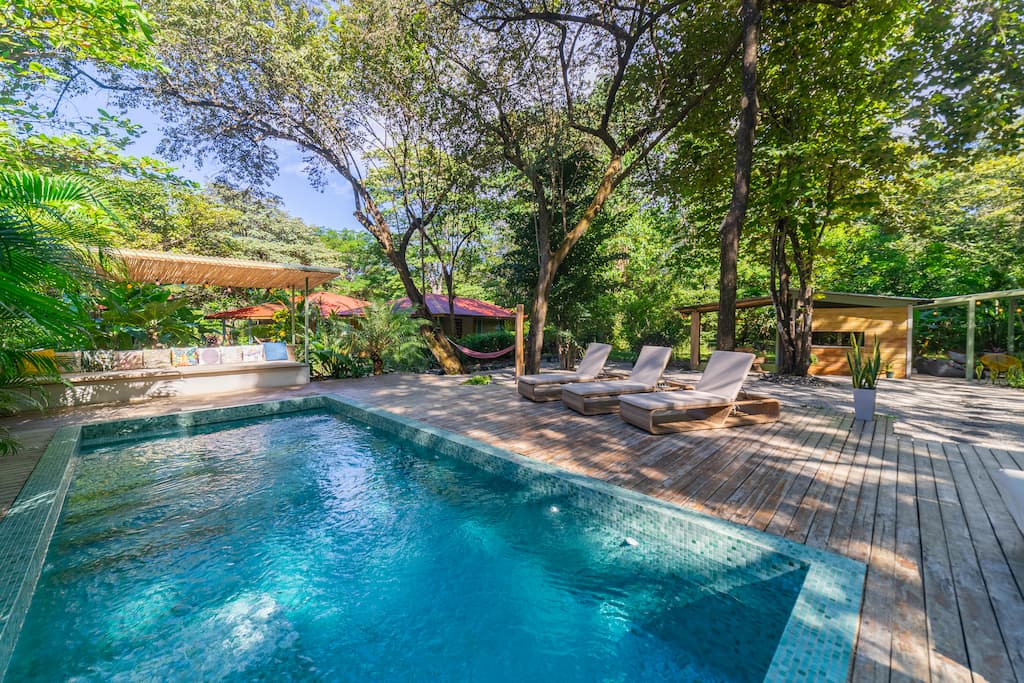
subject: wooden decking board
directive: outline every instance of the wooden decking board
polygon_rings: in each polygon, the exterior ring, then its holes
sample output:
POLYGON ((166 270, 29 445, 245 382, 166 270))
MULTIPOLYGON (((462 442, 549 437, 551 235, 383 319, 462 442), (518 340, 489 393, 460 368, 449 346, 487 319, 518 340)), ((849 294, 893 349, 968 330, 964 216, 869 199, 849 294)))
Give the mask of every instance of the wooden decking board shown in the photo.
POLYGON ((1001 501, 1002 497, 996 488, 992 478, 994 471, 1000 467, 995 452, 991 449, 973 445, 961 445, 961 450, 990 522, 1008 568, 1013 577, 1019 593, 1024 596, 1024 535, 1017 526, 1005 505, 984 505, 986 501, 1001 501))
POLYGON ((918 515, 915 455, 913 444, 908 441, 898 441, 898 464, 896 506, 894 586, 894 609, 890 619, 892 627, 891 680, 901 682, 921 681, 928 683, 931 679, 928 651, 928 627, 925 605, 924 587, 922 578, 920 521, 918 515))
POLYGON ((825 432, 820 432, 799 451, 782 454, 776 451, 770 455, 776 460, 772 463, 766 459, 763 469, 767 472, 758 480, 750 482, 762 495, 751 494, 732 517, 732 521, 761 529, 766 526, 781 504, 787 493, 797 484, 799 480, 815 461, 814 454, 821 445, 830 441, 832 436, 825 432), (783 472, 781 477, 777 476, 780 468, 783 472))
POLYGON ((865 594, 854 662, 854 681, 888 681, 891 666, 892 638, 891 605, 895 595, 895 527, 897 447, 895 435, 885 423, 876 427, 875 439, 881 439, 881 457, 863 481, 864 489, 860 498, 849 542, 845 544, 846 553, 855 558, 863 557, 868 566, 865 582, 865 594))
MULTIPOLYGON (((745 507, 745 503, 752 497, 760 499, 768 494, 776 481, 764 482, 760 475, 772 469, 764 466, 766 459, 774 455, 778 462, 781 458, 780 440, 788 443, 787 451, 783 457, 800 452, 809 441, 818 439, 820 435, 816 430, 806 429, 807 426, 816 424, 820 411, 814 410, 808 412, 804 420, 793 427, 793 431, 785 435, 786 439, 780 439, 778 434, 772 439, 758 439, 747 459, 734 461, 736 466, 730 468, 731 473, 727 475, 722 484, 707 497, 707 504, 721 517, 730 518, 745 507)), ((782 473, 775 470, 775 480, 781 479, 782 473)), ((756 505, 756 501, 752 501, 751 506, 756 505)))
POLYGON ((971 679, 962 623, 957 605, 953 575, 939 503, 932 463, 932 455, 927 445, 922 442, 915 445, 915 454, 922 555, 922 572, 925 594, 931 672, 933 681, 962 681, 971 679))
MULTIPOLYGON (((1004 640, 996 647, 994 634, 984 639, 984 658, 992 665, 991 674, 1005 677, 991 680, 1021 680, 1024 676, 1024 658, 1019 648, 1006 647, 1005 638, 1009 637, 1011 642, 1024 642, 1024 600, 1008 566, 974 480, 968 470, 966 461, 977 456, 969 445, 948 444, 944 449, 959 499, 962 518, 967 524, 959 533, 969 536, 974 557, 965 557, 965 561, 970 563, 970 571, 960 573, 964 580, 983 581, 987 602, 978 601, 976 608, 985 612, 986 619, 990 611, 1004 640)), ((974 663, 974 654, 970 649, 971 640, 968 636, 969 652, 974 663)), ((975 669, 983 674, 986 669, 980 666, 975 669)))
POLYGON ((756 527, 775 535, 784 536, 789 528, 795 523, 796 517, 802 509, 812 487, 822 474, 822 470, 838 457, 856 424, 854 420, 847 415, 842 424, 847 428, 835 432, 830 440, 823 440, 822 447, 816 455, 808 458, 797 477, 789 487, 790 495, 781 498, 777 509, 768 514, 758 515, 757 519, 768 518, 764 526, 756 527))
MULTIPOLYGON (((827 547, 834 552, 847 555, 850 540, 854 532, 857 513, 863 494, 873 493, 869 487, 864 487, 865 474, 869 466, 873 451, 880 453, 884 450, 884 443, 887 423, 883 418, 870 422, 870 430, 865 429, 858 443, 842 486, 841 496, 836 506, 833 522, 828 534, 827 547)), ((862 562, 868 562, 870 548, 860 547, 858 555, 849 555, 862 562)), ((865 531, 867 538, 871 538, 873 520, 868 520, 868 527, 865 531)))
POLYGON ((802 439, 798 447, 791 449, 783 449, 772 443, 768 443, 755 469, 734 492, 727 502, 731 504, 732 508, 727 517, 731 521, 751 526, 751 519, 759 510, 769 504, 772 508, 777 506, 779 498, 786 489, 790 480, 802 470, 806 460, 815 450, 822 440, 828 437, 838 421, 838 416, 826 417, 824 424, 816 421, 822 417, 824 411, 817 411, 809 417, 811 421, 824 427, 806 431, 806 438, 802 439))
POLYGON ((836 451, 836 457, 823 464, 819 471, 819 475, 812 483, 785 533, 787 538, 821 548, 826 544, 834 518, 834 511, 842 492, 840 481, 845 483, 851 462, 864 432, 873 430, 871 423, 857 421, 851 430, 844 445, 836 451))
MULTIPOLYGON (((935 457, 932 462, 934 471, 942 474, 935 479, 946 534, 960 614, 965 625, 964 632, 970 664, 976 676, 991 681, 1014 680, 1013 670, 1007 653, 979 563, 978 549, 974 544, 969 528, 965 506, 973 504, 973 487, 969 481, 958 484, 953 477, 953 467, 962 463, 959 448, 954 444, 937 444, 932 450, 940 451, 944 457, 935 457)), ((979 540, 985 538, 978 529, 979 540)))

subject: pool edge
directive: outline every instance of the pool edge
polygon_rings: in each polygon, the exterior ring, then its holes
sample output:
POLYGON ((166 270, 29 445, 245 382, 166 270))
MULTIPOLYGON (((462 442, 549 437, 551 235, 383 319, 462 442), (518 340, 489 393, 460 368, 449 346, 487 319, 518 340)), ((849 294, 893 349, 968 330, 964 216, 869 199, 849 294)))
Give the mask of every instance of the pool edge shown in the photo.
POLYGON ((708 528, 729 537, 806 563, 809 570, 766 674, 764 681, 846 681, 851 665, 857 633, 866 566, 854 560, 695 511, 602 480, 579 474, 335 393, 311 396, 59 428, 0 527, 0 682, 4 679, 70 483, 79 446, 185 431, 220 422, 279 415, 320 408, 374 426, 401 426, 399 436, 458 457, 452 450, 468 449, 561 481, 624 500, 647 509, 708 528), (24 539, 37 539, 30 549, 24 539))
POLYGON ((82 429, 77 426, 63 426, 57 430, 0 525, 0 680, 4 679, 33 595, 71 480, 82 429))

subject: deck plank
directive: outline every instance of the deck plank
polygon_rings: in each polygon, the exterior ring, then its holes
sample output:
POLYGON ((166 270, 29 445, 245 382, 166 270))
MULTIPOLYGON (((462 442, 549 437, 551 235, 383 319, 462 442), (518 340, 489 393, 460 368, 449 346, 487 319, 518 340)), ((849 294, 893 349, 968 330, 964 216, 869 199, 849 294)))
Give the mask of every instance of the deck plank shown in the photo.
MULTIPOLYGON (((895 435, 888 417, 871 423, 855 422, 850 413, 786 404, 779 422, 731 429, 654 436, 625 424, 615 415, 585 417, 568 410, 560 402, 536 403, 525 401, 509 385, 461 386, 448 378, 396 375, 317 384, 298 390, 272 390, 202 402, 165 400, 161 406, 70 412, 32 424, 39 454, 48 439, 37 436, 81 415, 97 420, 245 403, 315 393, 340 394, 540 460, 748 526, 846 555, 868 563, 861 618, 851 675, 853 681, 1000 681, 1024 678, 1024 541, 994 485, 991 471, 998 467, 1024 468, 1024 452, 927 442, 895 435)), ((34 463, 33 458, 0 462, 0 497, 13 495, 34 463)))

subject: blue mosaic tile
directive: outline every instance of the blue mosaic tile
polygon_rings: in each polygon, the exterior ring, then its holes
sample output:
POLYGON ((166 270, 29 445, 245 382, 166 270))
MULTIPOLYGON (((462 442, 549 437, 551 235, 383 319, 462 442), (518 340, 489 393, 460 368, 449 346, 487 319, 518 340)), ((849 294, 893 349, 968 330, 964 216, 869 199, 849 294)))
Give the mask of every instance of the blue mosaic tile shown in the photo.
MULTIPOLYGON (((769 681, 842 681, 847 679, 858 620, 865 566, 849 559, 685 509, 645 495, 525 457, 455 433, 338 396, 315 396, 295 399, 62 428, 47 449, 8 516, 0 525, 0 677, 5 670, 27 610, 74 468, 78 448, 164 434, 183 434, 212 424, 317 409, 353 419, 427 449, 459 459, 603 517, 636 539, 657 538, 707 561, 709 569, 725 562, 743 569, 738 575, 802 580, 802 587, 765 679, 769 681)), ((714 588, 729 589, 731 574, 718 572, 714 588)))

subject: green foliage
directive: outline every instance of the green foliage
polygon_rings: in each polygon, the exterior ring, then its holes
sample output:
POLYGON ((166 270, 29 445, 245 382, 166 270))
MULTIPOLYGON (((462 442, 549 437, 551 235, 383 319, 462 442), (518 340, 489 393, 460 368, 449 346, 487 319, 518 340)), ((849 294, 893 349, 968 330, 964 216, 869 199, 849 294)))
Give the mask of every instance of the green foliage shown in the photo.
POLYGON ((488 385, 492 383, 492 375, 476 375, 459 383, 462 385, 469 385, 473 386, 488 385))
POLYGON ((353 352, 353 330, 350 323, 335 316, 320 320, 309 342, 310 366, 312 377, 321 379, 355 377, 360 377, 370 374, 373 370, 372 363, 368 358, 360 357, 353 352))
POLYGON ((352 352, 369 358, 373 367, 373 374, 378 375, 383 373, 386 367, 398 368, 414 367, 423 360, 425 345, 420 332, 421 323, 404 313, 392 311, 391 305, 386 302, 375 302, 364 309, 364 316, 353 323, 350 335, 350 341, 352 352))
POLYGON ((1012 367, 1006 373, 1006 378, 1007 386, 1013 388, 1024 389, 1024 369, 1017 367, 1012 367))
POLYGON ((123 349, 132 348, 152 348, 194 344, 198 336, 199 316, 189 308, 186 300, 174 297, 166 288, 151 284, 125 283, 115 283, 101 287, 101 295, 93 299, 101 308, 93 330, 96 348, 123 349))
POLYGON ((875 389, 878 377, 882 367, 881 355, 877 335, 874 339, 874 346, 871 358, 866 361, 863 357, 856 335, 851 334, 851 350, 847 352, 847 359, 854 388, 859 389, 875 389))

